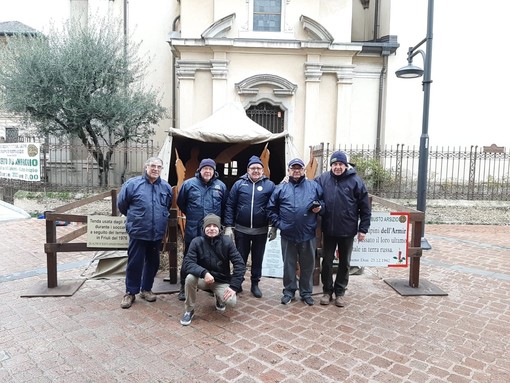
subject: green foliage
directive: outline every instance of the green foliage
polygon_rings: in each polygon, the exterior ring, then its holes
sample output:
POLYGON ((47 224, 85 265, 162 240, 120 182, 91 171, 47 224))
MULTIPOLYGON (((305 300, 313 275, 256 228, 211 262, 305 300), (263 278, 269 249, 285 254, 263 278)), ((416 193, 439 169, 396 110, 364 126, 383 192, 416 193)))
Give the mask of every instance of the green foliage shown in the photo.
POLYGON ((350 159, 351 163, 355 164, 356 170, 358 174, 364 181, 368 189, 373 192, 378 190, 386 183, 391 182, 391 176, 389 171, 385 169, 377 159, 373 158, 367 158, 360 155, 353 155, 350 159))
POLYGON ((152 89, 145 89, 143 82, 143 69, 148 66, 137 56, 138 46, 125 39, 120 22, 104 20, 84 26, 73 20, 60 31, 53 28, 47 37, 41 35, 33 37, 15 36, 10 38, 0 57, 0 107, 5 110, 20 115, 42 135, 66 136, 72 138, 78 138, 96 160, 100 169, 101 185, 107 185, 107 177, 111 156, 115 147, 127 141, 144 141, 154 134, 153 125, 166 115, 166 110, 160 104, 157 93, 152 89))

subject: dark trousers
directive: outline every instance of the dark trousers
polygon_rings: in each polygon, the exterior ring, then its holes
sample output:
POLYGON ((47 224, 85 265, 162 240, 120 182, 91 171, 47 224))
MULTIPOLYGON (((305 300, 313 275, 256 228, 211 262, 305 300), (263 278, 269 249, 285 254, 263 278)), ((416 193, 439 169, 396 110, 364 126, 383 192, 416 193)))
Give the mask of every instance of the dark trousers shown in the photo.
POLYGON ((323 293, 331 295, 334 292, 336 296, 344 296, 349 280, 349 275, 351 255, 353 246, 354 237, 333 237, 323 233, 323 244, 321 276, 323 287, 323 293), (335 253, 337 246, 340 253, 338 269, 333 286, 333 280, 332 276, 333 272, 333 262, 335 258, 335 253))
POLYGON ((283 275, 283 286, 284 284, 283 294, 294 298, 295 290, 299 289, 301 299, 312 295, 313 289, 313 272, 315 264, 316 238, 300 243, 295 243, 281 237, 281 247, 284 266, 283 275), (300 274, 299 278, 296 276, 297 266, 299 262, 300 274))
POLYGON ((263 260, 267 239, 267 234, 249 235, 235 230, 235 241, 237 249, 241 255, 246 265, 250 252, 251 254, 251 282, 255 284, 259 282, 261 277, 263 260))
POLYGON ((128 258, 126 270, 125 285, 126 283, 126 292, 132 295, 138 294, 141 290, 148 291, 152 290, 154 279, 158 271, 160 263, 160 252, 161 240, 155 241, 148 241, 130 238, 128 248, 128 258))

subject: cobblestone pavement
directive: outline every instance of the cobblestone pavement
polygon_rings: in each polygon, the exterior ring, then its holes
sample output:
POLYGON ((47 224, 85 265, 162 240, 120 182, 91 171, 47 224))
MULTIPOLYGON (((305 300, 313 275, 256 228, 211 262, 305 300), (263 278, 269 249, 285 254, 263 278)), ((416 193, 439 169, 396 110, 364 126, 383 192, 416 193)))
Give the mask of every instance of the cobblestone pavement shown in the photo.
MULTIPOLYGON (((427 225, 427 239, 433 247, 422 256, 420 280, 429 282, 447 293, 447 296, 401 296, 383 281, 389 278, 408 280, 408 269, 366 267, 364 274, 351 277, 344 308, 318 305, 320 287, 316 287, 316 305, 309 307, 298 300, 286 306, 280 304, 281 279, 263 278, 260 284, 264 297, 258 300, 246 292, 241 294, 237 308, 220 313, 215 310, 213 298, 203 292, 199 293, 195 319, 189 327, 178 323, 184 307, 175 294, 160 294, 156 302, 150 304, 138 298, 128 311, 119 307, 124 289, 123 279, 87 279, 74 295, 67 297, 21 297, 35 285, 46 282, 45 229, 44 220, 30 219, 0 224, 1 251, 0 260, 0 381, 5 382, 375 382, 454 382, 510 382, 510 226, 485 226, 427 225)), ((60 253, 58 283, 83 279, 89 272, 93 253, 60 253)), ((59 236, 75 227, 59 227, 59 236)))

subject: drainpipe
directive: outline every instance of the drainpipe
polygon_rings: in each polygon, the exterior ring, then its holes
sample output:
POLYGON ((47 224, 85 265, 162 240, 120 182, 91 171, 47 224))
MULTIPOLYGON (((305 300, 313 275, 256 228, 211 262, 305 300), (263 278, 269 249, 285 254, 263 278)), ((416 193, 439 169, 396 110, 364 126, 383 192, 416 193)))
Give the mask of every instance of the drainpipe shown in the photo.
POLYGON ((382 128, 384 96, 385 76, 386 76, 388 60, 388 56, 386 53, 383 57, 383 65, 380 74, 379 80, 378 103, 377 119, 376 138, 376 155, 378 156, 381 150, 381 144, 382 128))
MULTIPOLYGON (((172 89, 172 110, 173 108, 172 117, 172 128, 175 128, 176 124, 176 86, 176 76, 175 69, 176 59, 174 54, 172 52, 172 70, 173 74, 172 89)), ((177 23, 180 19, 180 15, 179 15, 174 19, 172 27, 172 32, 175 32, 177 23)))

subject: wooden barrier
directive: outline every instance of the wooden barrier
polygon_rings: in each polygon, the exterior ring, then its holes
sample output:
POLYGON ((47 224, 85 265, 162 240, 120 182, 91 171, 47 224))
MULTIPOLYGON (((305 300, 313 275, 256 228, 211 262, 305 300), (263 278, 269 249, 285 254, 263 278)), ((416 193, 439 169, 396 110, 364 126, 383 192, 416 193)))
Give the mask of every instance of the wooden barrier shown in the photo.
MULTIPOLYGON (((22 296, 67 296, 71 295, 83 284, 83 280, 75 283, 58 285, 57 268, 57 257, 58 253, 67 252, 79 252, 113 250, 126 250, 122 248, 87 247, 87 242, 69 242, 87 233, 87 225, 88 215, 67 214, 68 211, 106 198, 111 196, 111 216, 118 216, 117 203, 117 188, 113 190, 95 195, 57 208, 53 211, 45 212, 46 226, 46 242, 44 245, 47 261, 47 287, 40 286, 31 292, 22 296), (57 237, 58 221, 86 223, 81 227, 60 237, 57 237)), ((161 251, 168 251, 169 257, 169 277, 168 279, 170 283, 177 283, 177 213, 176 209, 171 209, 166 234, 162 244, 161 251)))

